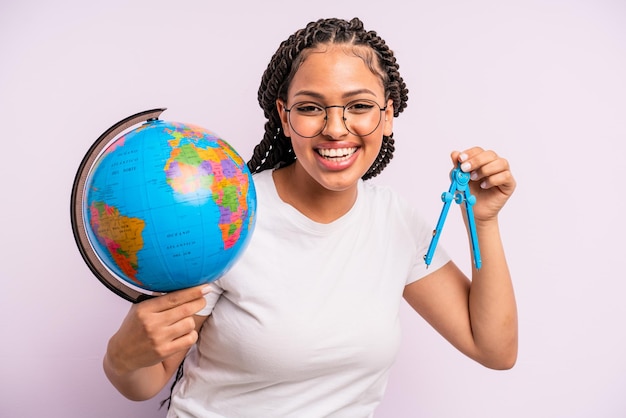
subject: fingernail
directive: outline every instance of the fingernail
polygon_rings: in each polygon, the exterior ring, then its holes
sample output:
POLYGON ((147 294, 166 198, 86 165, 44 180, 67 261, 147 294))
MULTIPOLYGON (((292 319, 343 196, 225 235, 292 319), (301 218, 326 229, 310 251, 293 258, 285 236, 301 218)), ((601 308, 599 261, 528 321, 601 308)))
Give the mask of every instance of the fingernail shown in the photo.
POLYGON ((202 294, 204 295, 208 294, 211 290, 211 287, 208 285, 204 286, 201 290, 202 294))
POLYGON ((475 171, 470 174, 470 179, 472 180, 476 180, 478 177, 478 175, 475 171))
POLYGON ((466 153, 461 153, 459 156, 459 160, 462 162, 466 160, 467 160, 468 156, 466 153))
POLYGON ((465 172, 469 172, 471 168, 471 164, 467 162, 461 164, 461 170, 465 172))
POLYGON ((480 185, 480 186, 482 189, 486 189, 487 188, 487 184, 486 182, 482 182, 480 185))

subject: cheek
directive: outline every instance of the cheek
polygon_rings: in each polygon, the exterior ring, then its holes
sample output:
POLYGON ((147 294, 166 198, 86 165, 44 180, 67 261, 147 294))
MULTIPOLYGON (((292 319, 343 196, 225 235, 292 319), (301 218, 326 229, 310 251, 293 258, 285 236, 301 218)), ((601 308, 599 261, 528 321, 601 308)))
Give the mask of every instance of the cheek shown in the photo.
POLYGON ((303 139, 299 138, 291 138, 291 142, 292 148, 296 158, 303 158, 306 152, 310 151, 303 148, 305 144, 303 139))

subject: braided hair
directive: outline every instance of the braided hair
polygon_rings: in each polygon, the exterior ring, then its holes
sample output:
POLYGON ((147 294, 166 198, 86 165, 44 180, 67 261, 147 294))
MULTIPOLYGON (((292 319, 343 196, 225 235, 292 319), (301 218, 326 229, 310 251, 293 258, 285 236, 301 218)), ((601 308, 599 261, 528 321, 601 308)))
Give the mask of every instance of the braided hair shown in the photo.
MULTIPOLYGON (((328 18, 311 22, 304 28, 297 31, 281 44, 271 59, 263 75, 258 92, 258 100, 267 120, 263 140, 255 147, 253 155, 247 164, 249 169, 253 173, 288 165, 296 160, 290 137, 285 137, 276 105, 276 99, 280 98, 286 101, 288 87, 299 67, 313 48, 323 44, 343 44, 369 48, 355 48, 354 52, 364 60, 371 70, 380 75, 383 83, 386 99, 392 99, 395 118, 405 109, 408 98, 408 90, 398 70, 399 66, 393 53, 382 38, 374 31, 366 31, 361 20, 356 17, 349 21, 335 18, 328 18)), ((394 148, 393 133, 389 136, 384 135, 381 148, 375 161, 362 178, 365 180, 376 176, 385 168, 393 156, 394 148)))

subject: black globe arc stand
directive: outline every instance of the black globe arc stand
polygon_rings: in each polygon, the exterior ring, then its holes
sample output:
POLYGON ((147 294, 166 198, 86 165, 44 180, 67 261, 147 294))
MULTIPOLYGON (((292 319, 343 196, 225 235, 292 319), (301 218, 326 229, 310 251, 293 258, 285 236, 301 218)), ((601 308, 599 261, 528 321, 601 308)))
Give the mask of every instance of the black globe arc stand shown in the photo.
POLYGON ((106 147, 121 133, 131 127, 140 123, 158 119, 160 115, 167 108, 158 108, 139 112, 116 123, 103 133, 91 146, 82 160, 77 171, 72 188, 70 210, 72 231, 77 245, 82 257, 94 275, 110 290, 119 296, 135 304, 163 293, 152 293, 131 287, 124 283, 101 263, 90 242, 86 232, 83 205, 83 200, 85 196, 85 185, 91 169, 98 158, 106 147))

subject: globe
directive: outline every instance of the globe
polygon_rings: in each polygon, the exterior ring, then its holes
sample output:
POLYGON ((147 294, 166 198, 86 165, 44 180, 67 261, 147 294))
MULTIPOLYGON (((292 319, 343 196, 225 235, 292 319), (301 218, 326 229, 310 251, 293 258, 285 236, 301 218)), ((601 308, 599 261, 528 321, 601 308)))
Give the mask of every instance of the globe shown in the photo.
POLYGON ((241 157, 229 144, 212 131, 191 124, 165 121, 153 117, 110 140, 111 132, 88 152, 79 171, 73 193, 73 225, 81 253, 96 275, 121 296, 134 300, 140 299, 129 288, 147 295, 167 292, 211 282, 221 277, 234 265, 245 249, 254 230, 256 206, 256 194, 251 174, 241 157), (114 283, 111 276, 124 284, 114 283))

